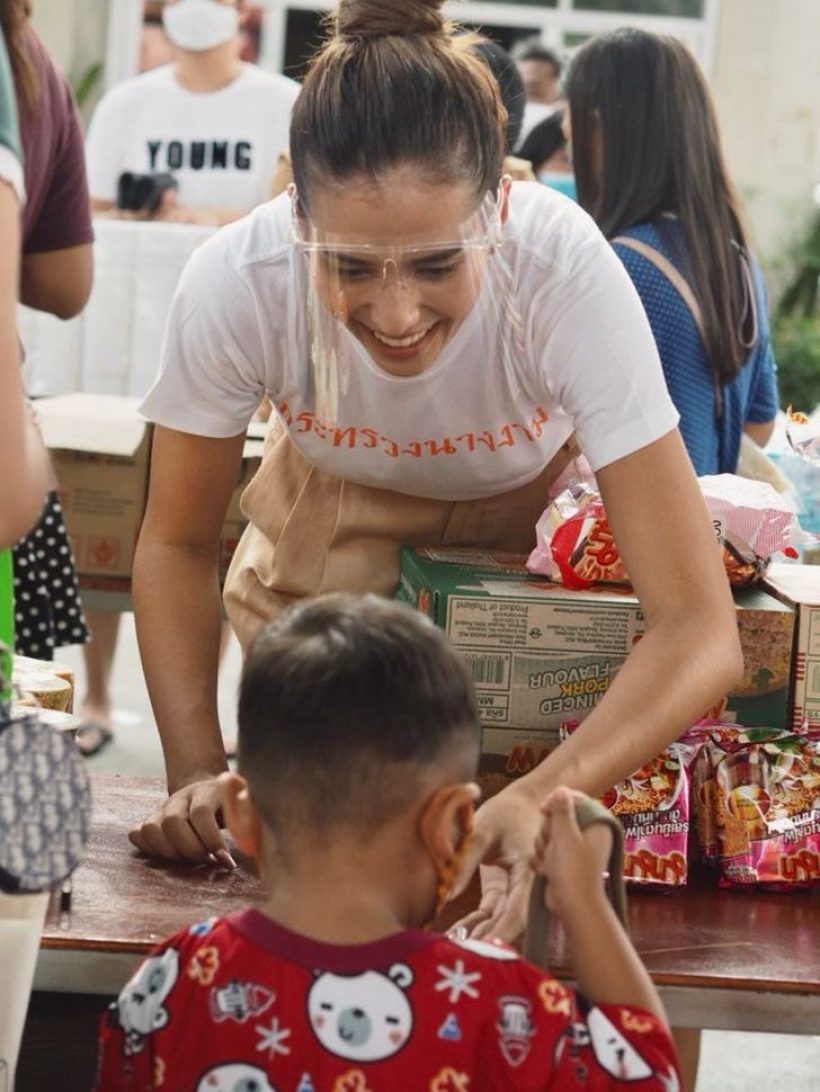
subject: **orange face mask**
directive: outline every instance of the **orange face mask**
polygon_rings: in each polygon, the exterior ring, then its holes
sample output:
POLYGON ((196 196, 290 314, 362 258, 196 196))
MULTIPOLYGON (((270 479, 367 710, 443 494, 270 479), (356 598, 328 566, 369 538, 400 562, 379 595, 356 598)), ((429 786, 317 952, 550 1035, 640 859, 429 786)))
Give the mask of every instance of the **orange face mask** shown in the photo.
POLYGON ((471 806, 466 817, 464 833, 461 842, 456 851, 454 857, 443 862, 439 867, 439 882, 437 887, 436 902, 433 919, 437 918, 445 906, 460 875, 463 862, 472 844, 473 839, 474 811, 471 806))

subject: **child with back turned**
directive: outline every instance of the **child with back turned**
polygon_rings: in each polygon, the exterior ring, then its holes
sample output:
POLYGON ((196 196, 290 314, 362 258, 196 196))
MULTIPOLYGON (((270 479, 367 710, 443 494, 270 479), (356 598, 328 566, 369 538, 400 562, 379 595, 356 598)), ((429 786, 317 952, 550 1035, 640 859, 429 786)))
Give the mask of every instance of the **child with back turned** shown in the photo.
POLYGON ((497 942, 452 939, 421 929, 437 914, 457 876, 479 793, 475 779, 480 746, 476 701, 468 669, 439 630, 409 608, 375 598, 330 597, 301 603, 260 633, 244 669, 239 704, 239 772, 223 774, 224 815, 238 847, 257 858, 266 883, 266 901, 259 907, 195 925, 164 942, 143 964, 104 1017, 97 1088, 209 1092, 340 1092, 586 1089, 677 1090, 677 1062, 656 992, 607 901, 601 874, 609 855, 611 833, 599 823, 582 833, 576 823, 572 794, 560 788, 548 799, 532 866, 547 877, 548 906, 562 920, 579 989, 578 993, 497 942))

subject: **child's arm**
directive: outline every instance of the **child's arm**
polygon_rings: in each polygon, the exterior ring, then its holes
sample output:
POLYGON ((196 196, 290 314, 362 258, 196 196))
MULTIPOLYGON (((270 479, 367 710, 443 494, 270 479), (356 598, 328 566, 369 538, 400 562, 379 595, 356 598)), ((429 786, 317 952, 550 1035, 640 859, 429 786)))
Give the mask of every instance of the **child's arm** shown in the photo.
POLYGON ((650 1012, 666 1025, 667 1021, 656 989, 608 901, 602 880, 609 856, 612 837, 605 825, 595 822, 582 834, 575 817, 573 795, 569 789, 556 789, 543 806, 544 824, 538 838, 532 864, 535 871, 547 878, 546 899, 548 908, 562 919, 568 946, 570 963, 576 975, 579 991, 592 1004, 617 1004, 642 1008, 650 1012))

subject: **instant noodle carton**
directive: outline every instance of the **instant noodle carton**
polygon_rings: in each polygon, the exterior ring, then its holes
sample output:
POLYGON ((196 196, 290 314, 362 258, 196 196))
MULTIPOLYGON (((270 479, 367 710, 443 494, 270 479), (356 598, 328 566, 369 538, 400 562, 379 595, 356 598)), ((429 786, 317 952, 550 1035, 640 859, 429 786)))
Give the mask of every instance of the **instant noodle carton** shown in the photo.
MULTIPOLYGON (((605 694, 632 647, 640 640, 646 628, 639 602, 629 587, 599 586, 578 592, 527 574, 524 556, 467 550, 405 547, 402 552, 401 581, 397 597, 415 606, 443 628, 470 665, 476 683, 481 719, 494 753, 513 753, 504 741, 513 738, 519 747, 529 733, 536 733, 547 746, 558 742, 558 730, 566 721, 583 720, 605 694)), ((751 724, 786 724, 794 609, 757 589, 741 589, 734 594, 746 665, 744 677, 733 693, 704 715, 751 724)))
POLYGON ((811 727, 820 728, 820 565, 790 564, 776 564, 771 566, 767 579, 767 588, 776 596, 796 609, 797 619, 792 664, 788 725, 798 731, 806 720, 811 727))

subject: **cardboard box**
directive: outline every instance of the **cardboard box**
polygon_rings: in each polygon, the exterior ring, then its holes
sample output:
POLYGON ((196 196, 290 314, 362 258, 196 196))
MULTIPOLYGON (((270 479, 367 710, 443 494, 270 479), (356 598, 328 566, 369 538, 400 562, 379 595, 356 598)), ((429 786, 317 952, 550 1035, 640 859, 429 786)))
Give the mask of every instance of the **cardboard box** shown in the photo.
POLYGON ((242 494, 256 473, 261 463, 268 427, 267 423, 252 422, 249 426, 245 443, 239 477, 227 510, 219 545, 219 562, 220 580, 224 580, 239 541, 248 521, 242 512, 240 503, 242 494))
MULTIPOLYGON (((406 546, 403 550, 399 598, 415 606, 442 627, 473 669, 485 737, 485 752, 515 754, 515 747, 526 746, 527 732, 546 746, 556 743, 562 722, 583 720, 608 689, 630 650, 646 630, 639 602, 630 589, 604 585, 579 593, 528 575, 523 557, 444 549, 415 550, 406 546), (510 732, 516 741, 506 747, 510 732)), ((736 691, 708 713, 736 719, 746 725, 785 726, 787 711, 789 665, 794 623, 794 610, 758 589, 744 589, 735 596, 747 670, 736 691)))
POLYGON ((553 730, 502 728, 484 726, 482 730, 482 753, 480 765, 480 773, 494 779, 499 777, 498 786, 502 785, 531 771, 560 744, 557 733, 553 730))
POLYGON ((771 564, 767 576, 767 587, 775 596, 796 609, 797 613, 791 670, 788 727, 798 730, 806 719, 813 728, 820 727, 820 566, 814 564, 771 564))
POLYGON ((78 572, 85 575, 130 577, 135 545, 145 508, 150 454, 151 426, 137 412, 137 399, 91 394, 71 394, 37 401, 35 407, 45 442, 50 451, 78 572))

